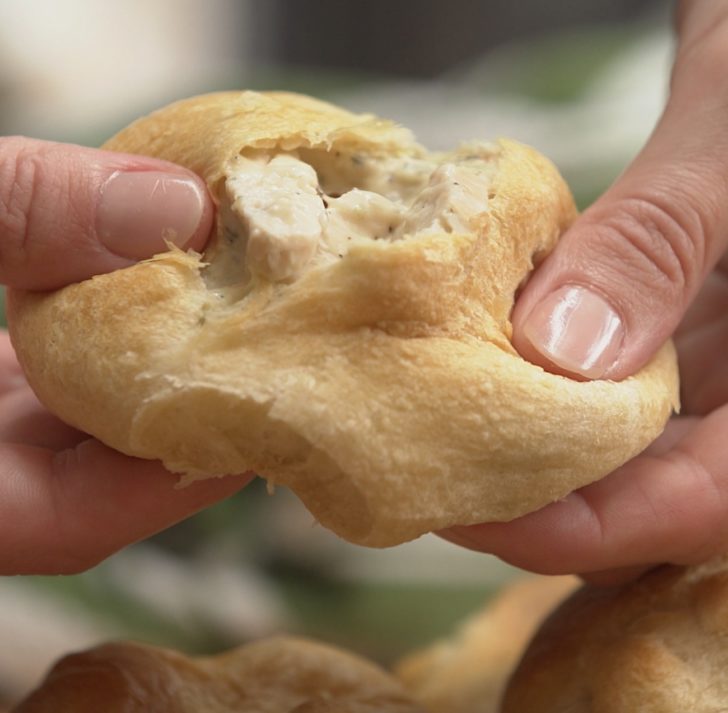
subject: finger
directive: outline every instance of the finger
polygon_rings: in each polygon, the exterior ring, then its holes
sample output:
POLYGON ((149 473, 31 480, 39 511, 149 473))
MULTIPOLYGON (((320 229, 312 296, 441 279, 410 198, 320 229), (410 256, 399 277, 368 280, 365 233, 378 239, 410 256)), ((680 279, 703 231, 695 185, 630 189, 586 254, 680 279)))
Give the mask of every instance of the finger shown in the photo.
POLYGON ((187 170, 164 161, 18 137, 0 138, 0 283, 23 289, 50 289, 129 265, 166 249, 166 239, 182 247, 202 248, 211 228, 213 209, 202 180, 187 170))
POLYGON ((149 536, 234 493, 249 482, 251 476, 231 476, 198 482, 184 488, 177 488, 178 477, 164 470, 158 462, 129 458, 93 440, 87 440, 76 447, 57 455, 46 449, 5 445, 0 450, 0 544, 0 574, 73 573, 88 569, 126 545, 149 536))
POLYGON ((7 333, 0 331, 0 443, 29 444, 59 450, 71 447, 89 437, 65 424, 49 413, 40 403, 28 385, 18 363, 7 333))
POLYGON ((709 413, 724 404, 728 403, 728 331, 728 312, 724 312, 723 315, 681 336, 678 344, 680 357, 682 399, 683 405, 688 413, 701 415, 709 413))
POLYGON ((0 330, 0 395, 10 390, 24 387, 27 383, 11 343, 8 332, 4 330, 0 330))
POLYGON ((648 566, 660 562, 687 564, 703 561, 724 550, 728 543, 728 451, 725 435, 728 425, 728 405, 701 420, 666 453, 658 456, 642 455, 605 478, 570 495, 565 499, 509 523, 496 523, 454 528, 443 534, 447 539, 476 550, 492 553, 519 567, 547 574, 602 572, 619 568, 648 566))
POLYGON ((645 449, 642 455, 658 457, 665 456, 692 430, 700 423, 700 419, 693 416, 680 416, 671 418, 668 422, 662 434, 645 449))
POLYGON ((689 336, 697 330, 718 320, 723 319, 728 312, 728 275, 722 271, 714 270, 707 277, 700 291, 695 300, 690 306, 674 335, 676 343, 679 350, 681 341, 685 335, 689 336))
POLYGON ((590 584, 601 587, 609 587, 622 585, 638 578, 654 567, 651 566, 631 566, 602 571, 583 574, 581 576, 584 581, 590 584))
POLYGON ((36 446, 58 451, 73 447, 90 437, 62 422, 41 405, 29 386, 26 383, 23 387, 12 390, 0 396, 0 443, 36 446))
POLYGON ((692 30, 683 36, 673 75, 671 93, 665 112, 646 147, 619 180, 566 233, 554 251, 531 278, 519 298, 513 315, 515 345, 525 357, 554 371, 578 377, 621 379, 641 368, 675 330, 689 304, 728 243, 728 130, 725 119, 728 102, 728 14, 711 11, 728 3, 694 3, 713 18, 696 42, 692 30))

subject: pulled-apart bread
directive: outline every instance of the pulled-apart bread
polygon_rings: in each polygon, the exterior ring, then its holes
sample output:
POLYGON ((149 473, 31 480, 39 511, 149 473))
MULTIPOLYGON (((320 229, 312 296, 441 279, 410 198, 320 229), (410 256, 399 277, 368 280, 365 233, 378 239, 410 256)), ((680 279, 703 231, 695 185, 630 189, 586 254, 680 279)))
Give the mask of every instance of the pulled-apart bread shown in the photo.
POLYGON ((549 713, 717 713, 728 709, 728 558, 723 557, 702 565, 690 567, 661 567, 626 585, 609 588, 586 586, 579 590, 551 615, 531 643, 508 686, 502 709, 502 713, 522 713, 526 711, 549 713))
POLYGON ((51 670, 42 685, 14 709, 14 713, 424 713, 423 709, 413 702, 394 678, 373 664, 349 653, 316 642, 284 637, 258 641, 214 657, 190 658, 175 651, 129 642, 112 643, 64 657, 51 670))
POLYGON ((429 153, 403 128, 368 115, 357 115, 307 97, 278 93, 217 93, 178 102, 132 124, 108 142, 104 148, 159 157, 187 166, 205 179, 218 209, 215 235, 203 256, 174 249, 133 266, 46 294, 10 293, 11 336, 28 379, 42 401, 64 420, 128 455, 162 460, 168 468, 191 479, 250 471, 294 490, 321 523, 352 542, 374 546, 391 546, 440 527, 513 519, 601 477, 639 452, 659 434, 678 400, 674 350, 669 343, 640 373, 619 383, 573 381, 523 361, 511 344, 510 314, 517 289, 572 222, 576 212, 570 192, 551 163, 535 151, 511 141, 465 143, 450 153, 429 153))

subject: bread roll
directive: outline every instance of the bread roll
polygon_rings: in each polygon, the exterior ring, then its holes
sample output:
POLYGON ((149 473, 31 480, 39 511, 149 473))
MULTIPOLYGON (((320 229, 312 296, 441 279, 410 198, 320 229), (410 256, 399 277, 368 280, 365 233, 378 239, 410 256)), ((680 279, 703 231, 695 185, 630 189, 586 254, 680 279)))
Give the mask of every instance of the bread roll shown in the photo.
POLYGON ((173 651, 135 643, 114 643, 65 657, 54 666, 41 686, 14 709, 14 713, 424 713, 392 677, 374 665, 351 654, 311 641, 282 637, 256 642, 217 656, 193 659, 173 651))
POLYGON ((213 94, 178 102, 132 124, 108 142, 104 148, 159 157, 187 166, 205 179, 219 210, 215 235, 203 256, 174 249, 133 266, 46 294, 11 292, 8 306, 12 339, 29 381, 44 404, 64 420, 128 455, 159 460, 189 480, 251 471, 295 491, 319 522, 352 542, 373 546, 392 546, 440 527, 512 519, 560 498, 609 472, 639 452, 659 434, 678 400, 674 350, 669 343, 639 374, 620 383, 582 383, 548 373, 520 358, 512 346, 509 316, 518 287, 576 217, 572 197, 553 165, 535 151, 511 141, 465 144, 450 153, 428 153, 400 126, 366 115, 356 115, 307 97, 277 93, 236 92, 213 94))
POLYGON ((508 687, 502 713, 636 713, 717 713, 728 708, 728 556, 703 565, 689 568, 663 567, 630 584, 609 589, 585 586, 564 603, 546 622, 530 645, 508 687))
MULTIPOLYGON (((526 577, 507 587, 480 611, 464 622, 453 635, 409 655, 397 664, 394 672, 408 691, 430 713, 499 713, 499 703, 506 684, 530 639, 547 614, 578 585, 577 577, 526 577)), ((536 713, 537 709, 527 709, 536 713)))

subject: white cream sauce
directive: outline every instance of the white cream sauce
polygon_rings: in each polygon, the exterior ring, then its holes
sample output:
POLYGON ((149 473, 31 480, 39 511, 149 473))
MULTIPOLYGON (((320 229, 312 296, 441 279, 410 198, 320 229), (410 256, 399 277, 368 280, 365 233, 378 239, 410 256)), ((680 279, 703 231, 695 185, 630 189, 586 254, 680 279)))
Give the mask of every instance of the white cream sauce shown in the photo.
POLYGON ((220 233, 215 258, 208 270, 207 281, 221 287, 248 281, 252 278, 290 283, 311 267, 343 258, 353 243, 375 240, 400 240, 431 232, 466 233, 474 230, 476 217, 487 210, 489 182, 493 164, 487 162, 492 149, 471 144, 458 152, 428 159, 405 157, 371 157, 310 149, 271 155, 261 153, 236 157, 228 169, 225 184, 227 204, 220 207, 220 233), (222 260, 219 251, 227 253, 222 260))

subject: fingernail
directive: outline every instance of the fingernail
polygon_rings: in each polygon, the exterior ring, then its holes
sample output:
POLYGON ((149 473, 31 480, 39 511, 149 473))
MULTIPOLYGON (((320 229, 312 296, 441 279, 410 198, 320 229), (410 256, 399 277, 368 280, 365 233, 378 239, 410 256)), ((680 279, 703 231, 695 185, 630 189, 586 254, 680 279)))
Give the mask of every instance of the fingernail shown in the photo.
POLYGON ((194 235, 202 219, 205 203, 203 189, 191 178, 179 175, 155 171, 115 172, 102 187, 100 201, 97 211, 97 231, 101 241, 109 250, 119 256, 135 260, 149 257, 156 253, 165 251, 167 241, 183 248, 194 235))
POLYGON ((551 293, 534 308, 523 326, 523 334, 533 347, 557 366, 569 372, 593 379, 602 377, 615 362, 619 354, 624 336, 624 327, 618 314, 603 297, 581 286, 564 286, 551 293))

